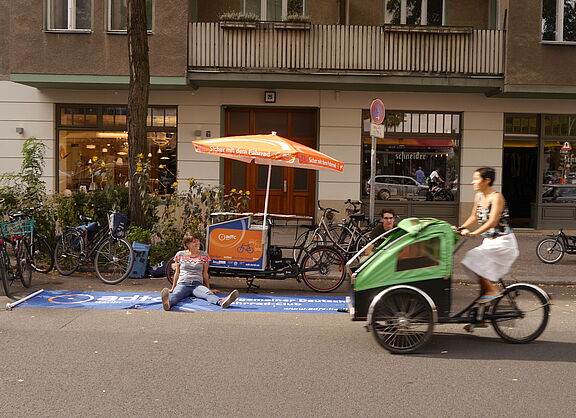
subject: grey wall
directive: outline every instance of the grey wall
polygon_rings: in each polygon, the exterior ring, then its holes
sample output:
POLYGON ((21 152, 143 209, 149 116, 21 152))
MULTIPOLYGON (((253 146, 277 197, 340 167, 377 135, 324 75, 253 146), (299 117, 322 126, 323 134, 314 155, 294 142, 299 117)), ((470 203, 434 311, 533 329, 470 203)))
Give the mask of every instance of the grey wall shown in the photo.
MULTIPOLYGON (((39 0, 0 0, 0 5, 11 2, 11 26, 0 25, 0 44, 3 40, 2 32, 6 27, 10 28, 9 62, 9 73, 28 73, 105 75, 129 75, 127 41, 127 36, 118 34, 106 34, 105 1, 93 1, 93 15, 92 34, 70 33, 47 33, 43 31, 44 25, 43 8, 39 6, 39 0)), ((163 0, 161 5, 157 2, 154 13, 154 33, 148 37, 150 56, 151 76, 185 76, 186 72, 188 0, 163 0)), ((0 13, 0 19, 6 19, 6 14, 0 13)))

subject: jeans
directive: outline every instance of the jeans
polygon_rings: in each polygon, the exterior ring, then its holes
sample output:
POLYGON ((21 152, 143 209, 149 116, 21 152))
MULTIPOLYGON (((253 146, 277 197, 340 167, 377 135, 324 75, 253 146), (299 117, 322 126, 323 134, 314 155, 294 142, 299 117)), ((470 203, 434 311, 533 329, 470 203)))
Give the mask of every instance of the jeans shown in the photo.
POLYGON ((176 305, 179 301, 188 297, 193 296, 197 298, 207 300, 210 304, 220 305, 220 298, 207 288, 198 282, 179 282, 176 286, 173 292, 169 293, 170 306, 176 305))

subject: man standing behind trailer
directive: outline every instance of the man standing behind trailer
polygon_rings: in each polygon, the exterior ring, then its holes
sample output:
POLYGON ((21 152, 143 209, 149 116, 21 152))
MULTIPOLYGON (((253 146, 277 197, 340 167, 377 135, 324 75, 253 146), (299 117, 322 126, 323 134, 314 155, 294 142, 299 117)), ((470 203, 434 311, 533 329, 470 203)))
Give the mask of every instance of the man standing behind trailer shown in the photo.
MULTIPOLYGON (((385 232, 389 231, 395 227, 396 215, 394 210, 390 208, 384 208, 381 212, 381 216, 380 221, 375 228, 371 231, 370 236, 370 241, 376 238, 385 232)), ((381 244, 382 241, 378 241, 373 245, 367 247, 364 253, 366 255, 370 255, 375 247, 381 244)))

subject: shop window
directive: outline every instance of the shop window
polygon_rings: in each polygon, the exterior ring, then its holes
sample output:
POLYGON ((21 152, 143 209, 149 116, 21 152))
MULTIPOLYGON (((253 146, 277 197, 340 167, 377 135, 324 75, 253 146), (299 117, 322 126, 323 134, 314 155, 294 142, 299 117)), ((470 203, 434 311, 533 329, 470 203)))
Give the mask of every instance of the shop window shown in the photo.
POLYGON ((544 172, 542 198, 542 203, 576 203, 576 150, 572 149, 576 146, 576 139, 564 141, 544 141, 544 172))
POLYGON ((557 136, 561 137, 572 136, 576 136, 576 116, 562 115, 545 115, 544 118, 544 136, 557 136))
POLYGON ((264 21, 279 21, 284 20, 287 16, 296 15, 301 16, 305 14, 306 8, 306 0, 242 0, 242 9, 244 13, 250 13, 254 14, 264 21))
POLYGON ((400 251, 397 257, 397 271, 403 271, 436 266, 440 265, 440 238, 433 238, 429 240, 417 242, 409 245, 400 251))
MULTIPOLYGON (((108 0, 108 32, 126 32, 127 28, 127 0, 108 0)), ((148 32, 151 32, 153 27, 153 0, 146 0, 146 5, 147 27, 148 32)))
MULTIPOLYGON (((59 192, 72 191, 89 191, 102 189, 107 185, 125 185, 128 177, 128 134, 126 130, 126 106, 100 106, 60 105, 58 113, 58 176, 59 192)), ((150 188, 156 193, 161 194, 174 193, 177 169, 177 148, 176 107, 152 106, 149 110, 150 118, 147 129, 148 147, 147 157, 150 162, 150 188)))
POLYGON ((510 116, 506 115, 505 118, 505 135, 538 135, 538 131, 537 116, 510 116))
POLYGON ((443 22, 443 0, 385 0, 385 8, 384 15, 386 24, 419 25, 441 26, 443 22))
POLYGON ((46 5, 46 30, 88 31, 91 29, 92 12, 91 8, 92 0, 47 0, 46 5))
MULTIPOLYGON (((457 200, 460 164, 460 133, 461 115, 456 113, 406 112, 388 111, 386 119, 385 137, 377 139, 376 162, 375 197, 380 200, 413 201, 438 200, 457 200), (430 194, 430 186, 425 182, 435 168, 440 170, 439 174, 444 181, 438 193, 430 194)), ((364 198, 370 194, 371 143, 369 110, 363 111, 362 160, 362 190, 364 198)))
POLYGON ((541 26, 542 40, 546 41, 567 42, 576 42, 576 0, 542 0, 542 17, 541 26))

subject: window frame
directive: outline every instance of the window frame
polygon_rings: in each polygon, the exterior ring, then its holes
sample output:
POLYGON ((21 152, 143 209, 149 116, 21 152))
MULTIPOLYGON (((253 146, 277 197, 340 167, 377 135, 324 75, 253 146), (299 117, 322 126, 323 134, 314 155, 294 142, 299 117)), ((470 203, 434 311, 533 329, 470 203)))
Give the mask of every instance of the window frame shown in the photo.
POLYGON ((543 44, 568 45, 576 45, 576 40, 572 40, 570 41, 564 40, 564 0, 556 0, 556 19, 555 23, 556 27, 555 36, 555 40, 546 40, 542 39, 544 33, 543 28, 544 28, 543 23, 544 1, 545 0, 541 0, 541 19, 540 38, 540 42, 543 44))
MULTIPOLYGON (((420 24, 413 26, 428 26, 428 0, 421 0, 421 20, 420 24)), ((399 25, 407 25, 406 21, 407 19, 407 0, 400 0, 400 21, 399 25)), ((446 0, 442 0, 442 8, 441 25, 439 26, 444 26, 446 11, 446 0)), ((387 6, 388 0, 383 1, 384 7, 384 24, 389 25, 395 25, 392 23, 386 23, 386 14, 385 10, 387 6)))
POLYGON ((52 28, 52 4, 54 0, 45 0, 44 3, 44 32, 87 33, 92 33, 93 29, 94 5, 94 1, 90 0, 90 28, 88 29, 76 28, 76 0, 67 0, 67 28, 52 28))
MULTIPOLYGON (((260 15, 259 17, 261 21, 268 21, 267 17, 268 13, 268 0, 260 0, 260 15)), ((288 0, 282 0, 282 4, 281 21, 286 20, 288 11, 288 0)), ((306 16, 307 8, 307 0, 302 0, 303 6, 302 8, 303 10, 302 16, 306 16)), ((246 0, 242 0, 242 13, 249 13, 246 9, 246 0)))
MULTIPOLYGON (((127 35, 127 29, 112 29, 112 0, 106 0, 106 32, 109 34, 114 34, 127 35)), ((154 33, 155 21, 155 8, 156 0, 151 0, 151 16, 150 29, 147 29, 147 32, 149 35, 154 33)))

